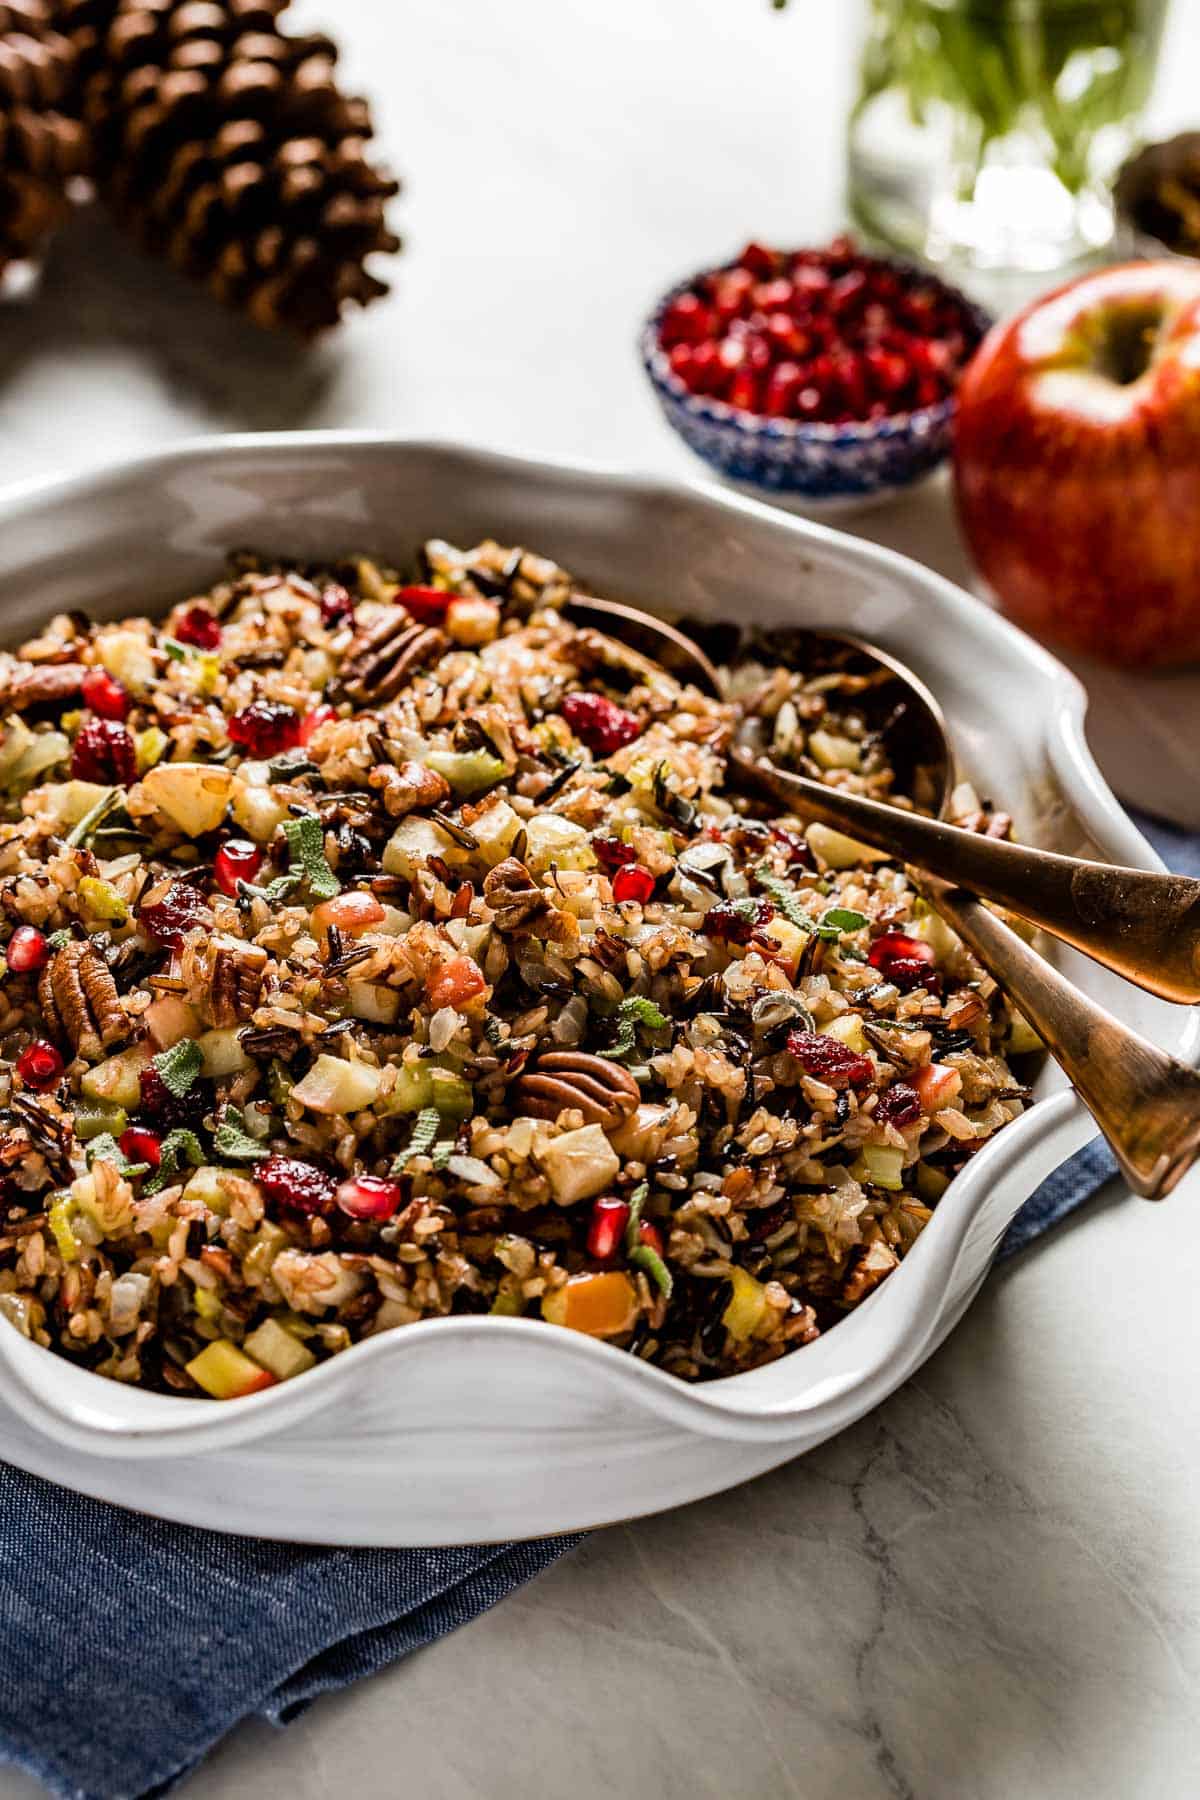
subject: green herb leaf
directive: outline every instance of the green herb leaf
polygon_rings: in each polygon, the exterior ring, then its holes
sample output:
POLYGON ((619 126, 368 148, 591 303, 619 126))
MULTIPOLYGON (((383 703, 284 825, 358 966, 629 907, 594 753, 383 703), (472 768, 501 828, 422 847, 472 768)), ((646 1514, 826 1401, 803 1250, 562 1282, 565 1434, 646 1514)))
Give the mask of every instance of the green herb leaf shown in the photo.
POLYGON ((788 920, 797 927, 809 932, 814 931, 814 922, 802 905, 798 892, 791 885, 774 874, 766 863, 761 863, 755 870, 755 878, 759 886, 788 920))
POLYGON ((437 1108, 432 1106, 421 1109, 416 1116, 408 1145, 398 1154, 392 1165, 392 1174, 400 1174, 412 1158, 428 1154, 433 1148, 440 1128, 441 1118, 437 1108))
POLYGON ((865 927, 869 922, 866 916, 854 910, 835 907, 826 911, 821 917, 817 926, 818 935, 826 941, 835 942, 841 934, 858 931, 865 927))
POLYGON ((152 1066, 157 1071, 172 1097, 180 1101, 186 1096, 199 1076, 203 1063, 203 1056, 197 1043, 190 1039, 184 1039, 152 1059, 152 1066))
POLYGON ((90 835, 121 802, 121 790, 113 786, 93 805, 66 835, 65 842, 68 847, 78 847, 84 845, 90 835))
POLYGON ((215 1155, 222 1160, 239 1161, 255 1161, 265 1158, 268 1153, 264 1146, 246 1130, 244 1114, 237 1107, 227 1106, 213 1135, 213 1146, 215 1155))
POLYGON ((160 1147, 160 1159, 158 1167, 145 1186, 144 1191, 148 1194, 156 1193, 172 1182, 185 1166, 200 1167, 205 1161, 205 1154, 199 1140, 194 1132, 185 1128, 176 1128, 165 1137, 160 1147))
POLYGON ((626 1250, 631 1255, 639 1244, 639 1227, 644 1206, 649 1193, 649 1185, 647 1181, 643 1181, 634 1188, 629 1200, 629 1214, 625 1235, 626 1250))
POLYGON ((47 947, 52 953, 56 953, 66 947, 72 940, 72 935, 69 929, 63 928, 49 935, 47 939, 47 947))
POLYGON ((186 661, 193 653, 192 647, 169 635, 165 635, 160 639, 161 646, 171 660, 186 661))
POLYGON ((284 820, 283 825, 294 870, 298 869, 311 894, 318 899, 331 899, 341 893, 341 886, 326 860, 324 852, 324 831, 320 820, 311 814, 300 818, 284 820))
POLYGON ((435 1145, 431 1154, 432 1165, 435 1171, 441 1171, 446 1169, 454 1153, 454 1138, 448 1138, 442 1140, 435 1145))
POLYGON ((118 1143, 111 1133, 100 1133, 87 1144, 86 1159, 89 1169, 97 1157, 114 1163, 122 1176, 129 1178, 145 1173, 151 1165, 145 1163, 132 1163, 125 1156, 118 1143))
POLYGON ((644 996, 631 996, 621 1002, 616 1015, 617 1025, 616 1037, 611 1048, 599 1053, 609 1059, 620 1060, 635 1051, 637 1028, 641 1026, 653 1030, 665 1029, 670 1022, 657 1005, 644 996))
POLYGON ((630 1262, 644 1270, 658 1286, 664 1298, 669 1300, 673 1291, 673 1278, 670 1271, 660 1255, 650 1244, 640 1244, 628 1254, 630 1262))

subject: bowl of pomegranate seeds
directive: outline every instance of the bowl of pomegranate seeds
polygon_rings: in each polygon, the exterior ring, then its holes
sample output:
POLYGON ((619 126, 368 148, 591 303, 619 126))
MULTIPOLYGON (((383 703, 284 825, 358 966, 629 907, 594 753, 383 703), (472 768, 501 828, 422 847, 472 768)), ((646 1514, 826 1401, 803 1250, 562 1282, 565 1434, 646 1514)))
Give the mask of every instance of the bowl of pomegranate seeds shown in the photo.
POLYGON ((991 322, 983 310, 936 275, 910 262, 863 253, 849 239, 839 237, 827 247, 780 251, 751 242, 733 263, 702 272, 675 286, 661 301, 641 333, 642 360, 668 421, 695 453, 728 479, 755 489, 842 505, 889 495, 933 471, 949 451, 958 380, 991 322))

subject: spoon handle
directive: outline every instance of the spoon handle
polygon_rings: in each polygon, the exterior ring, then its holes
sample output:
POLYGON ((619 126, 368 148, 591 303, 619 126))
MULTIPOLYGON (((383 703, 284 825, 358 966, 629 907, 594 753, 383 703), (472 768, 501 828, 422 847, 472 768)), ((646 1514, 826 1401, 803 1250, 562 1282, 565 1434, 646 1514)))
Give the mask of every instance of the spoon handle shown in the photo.
POLYGON ((1132 1189, 1146 1199, 1163 1200, 1200 1154, 1200 1074, 1125 1026, 1085 996, 977 898, 936 879, 923 878, 920 890, 1002 987, 1038 1033, 1091 1112, 1132 1189))
POLYGON ((1182 1005, 1200 1001, 1200 881, 1176 875, 1096 863, 993 838, 830 787, 818 781, 781 770, 736 746, 730 755, 739 772, 791 808, 949 882, 1005 906, 1149 992, 1182 1005))

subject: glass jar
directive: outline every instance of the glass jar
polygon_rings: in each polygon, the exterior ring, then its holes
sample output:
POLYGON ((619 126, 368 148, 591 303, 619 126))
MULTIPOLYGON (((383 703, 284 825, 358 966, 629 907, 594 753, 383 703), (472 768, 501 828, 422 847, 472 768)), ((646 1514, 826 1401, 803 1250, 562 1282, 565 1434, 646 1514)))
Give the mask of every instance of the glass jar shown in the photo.
POLYGON ((859 91, 848 129, 849 210, 859 227, 872 236, 926 258, 981 268, 1039 272, 1060 268, 1102 249, 1113 236, 1112 177, 1130 150, 1154 73, 1167 0, 869 0, 869 26, 861 57, 859 91))

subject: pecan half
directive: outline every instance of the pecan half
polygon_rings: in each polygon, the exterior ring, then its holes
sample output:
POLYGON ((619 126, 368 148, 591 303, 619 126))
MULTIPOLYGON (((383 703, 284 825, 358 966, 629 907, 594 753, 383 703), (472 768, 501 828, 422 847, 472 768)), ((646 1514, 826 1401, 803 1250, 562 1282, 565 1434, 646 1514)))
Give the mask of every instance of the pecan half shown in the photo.
POLYGON ((339 668, 336 686, 338 694, 361 706, 385 703, 396 696, 418 669, 436 660, 448 648, 449 640, 439 629, 414 623, 408 613, 399 607, 381 615, 353 636, 339 668))
POLYGON ((501 934, 516 937, 534 936, 558 943, 572 942, 578 936, 578 921, 574 916, 557 908, 519 860, 510 857, 497 864, 484 879, 482 894, 494 913, 496 928, 501 934))
POLYGON ((436 771, 414 761, 406 761, 398 767, 383 762, 372 769, 368 777, 369 786, 380 790, 385 811, 391 818, 400 818, 419 808, 435 808, 448 800, 452 792, 449 782, 436 771))
POLYGON ((82 665, 74 663, 20 667, 15 670, 2 698, 5 705, 18 712, 46 703, 61 704, 78 696, 85 671, 82 665))
POLYGON ((215 1028, 227 1028, 249 1019, 258 1004, 268 957, 266 950, 253 945, 238 942, 214 943, 207 1003, 215 1028))
POLYGON ((898 1265, 898 1258, 892 1249, 883 1241, 876 1241, 868 1246, 849 1273, 843 1285, 841 1299, 845 1305, 856 1305, 898 1265))
POLYGON ((89 941, 71 942, 50 959, 39 978, 39 999, 48 1030, 58 1037, 68 1039, 79 1056, 91 1061, 99 1057, 104 1049, 128 1034, 129 1024, 118 995, 115 982, 107 964, 89 941))
POLYGON ((581 1111, 587 1124, 598 1124, 611 1130, 636 1109, 641 1094, 630 1072, 608 1060, 583 1052, 566 1051, 543 1054, 534 1067, 521 1075, 514 1085, 515 1100, 522 1115, 553 1119, 568 1107, 581 1111))

